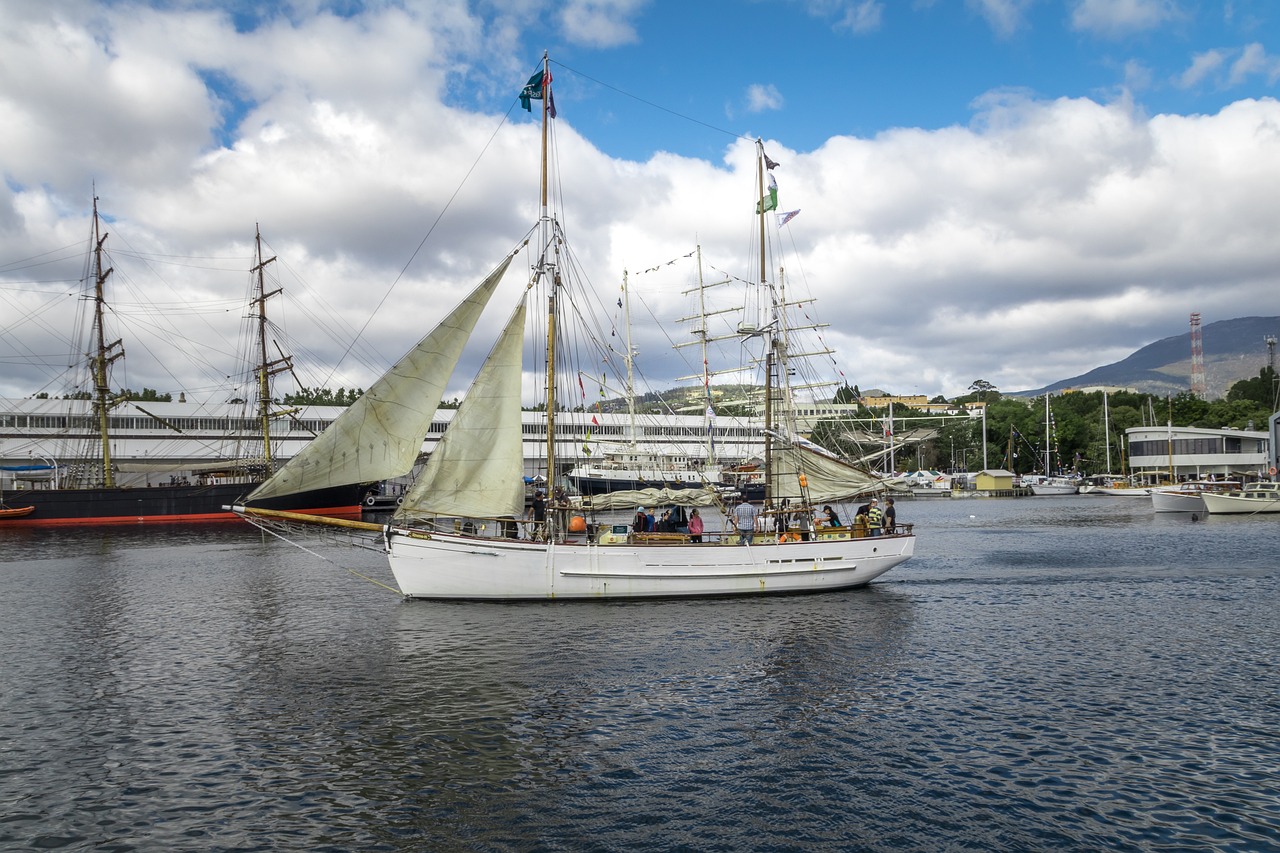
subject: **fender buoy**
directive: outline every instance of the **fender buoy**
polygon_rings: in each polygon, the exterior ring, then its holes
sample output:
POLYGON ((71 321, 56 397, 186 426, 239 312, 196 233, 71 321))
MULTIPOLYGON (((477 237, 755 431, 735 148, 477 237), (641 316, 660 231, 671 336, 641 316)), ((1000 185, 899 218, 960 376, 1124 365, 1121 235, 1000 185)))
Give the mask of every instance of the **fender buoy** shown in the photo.
POLYGON ((373 507, 376 503, 376 499, 374 495, 370 495, 366 497, 364 502, 366 506, 373 507))
POLYGON ((570 533, 582 533, 586 532, 586 523, 584 517, 579 515, 574 515, 569 519, 568 529, 570 533))

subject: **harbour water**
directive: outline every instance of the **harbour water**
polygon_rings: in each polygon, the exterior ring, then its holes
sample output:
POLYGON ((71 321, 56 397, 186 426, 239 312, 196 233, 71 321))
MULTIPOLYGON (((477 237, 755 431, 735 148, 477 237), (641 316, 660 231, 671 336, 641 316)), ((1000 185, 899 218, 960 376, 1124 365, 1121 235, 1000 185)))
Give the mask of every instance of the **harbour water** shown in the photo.
POLYGON ((1082 497, 900 501, 899 520, 916 524, 917 556, 868 588, 836 594, 752 600, 515 604, 409 602, 358 575, 392 581, 380 555, 351 549, 305 552, 240 524, 27 531, 0 528, 0 848, 87 850, 1049 850, 1280 850, 1280 518, 1155 515, 1145 499, 1082 497))

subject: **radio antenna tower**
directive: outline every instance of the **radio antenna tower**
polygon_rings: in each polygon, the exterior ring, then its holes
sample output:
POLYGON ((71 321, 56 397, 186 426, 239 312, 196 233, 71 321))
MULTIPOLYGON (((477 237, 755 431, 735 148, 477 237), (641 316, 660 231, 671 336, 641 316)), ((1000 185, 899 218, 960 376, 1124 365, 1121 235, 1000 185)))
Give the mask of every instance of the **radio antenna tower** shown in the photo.
POLYGON ((1204 400, 1207 385, 1200 326, 1201 316, 1199 312, 1192 312, 1190 316, 1191 349, 1192 353, 1191 362, 1190 390, 1192 394, 1204 400))
POLYGON ((1268 335, 1264 337, 1264 341, 1268 349, 1268 367, 1271 373, 1273 385, 1273 411, 1280 411, 1280 376, 1277 376, 1275 366, 1275 352, 1277 340, 1276 336, 1272 335, 1268 335))

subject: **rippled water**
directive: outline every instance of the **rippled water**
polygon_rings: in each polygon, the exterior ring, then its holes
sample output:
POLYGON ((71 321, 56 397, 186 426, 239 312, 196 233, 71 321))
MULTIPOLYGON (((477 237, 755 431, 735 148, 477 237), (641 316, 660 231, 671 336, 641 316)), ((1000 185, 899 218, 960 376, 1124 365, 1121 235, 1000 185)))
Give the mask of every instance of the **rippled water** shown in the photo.
POLYGON ((647 603, 496 604, 407 602, 345 569, 391 581, 377 554, 326 549, 330 563, 239 525, 28 532, 0 529, 0 848, 12 849, 175 850, 741 850, 1205 850, 1280 850, 1280 567, 1280 518, 1155 516, 1143 500, 1082 497, 900 502, 899 519, 917 523, 917 557, 862 591, 790 598, 647 603))

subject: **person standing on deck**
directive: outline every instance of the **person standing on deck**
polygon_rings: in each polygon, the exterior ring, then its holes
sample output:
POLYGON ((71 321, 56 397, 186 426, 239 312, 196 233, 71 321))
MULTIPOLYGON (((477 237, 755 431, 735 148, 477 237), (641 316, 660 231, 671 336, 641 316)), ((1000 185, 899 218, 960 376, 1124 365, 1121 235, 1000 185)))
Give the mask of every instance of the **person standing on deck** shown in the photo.
POLYGON ((872 536, 877 536, 881 534, 884 521, 883 511, 880 509, 878 499, 873 498, 870 503, 867 520, 869 528, 869 534, 872 536))
POLYGON ((750 501, 744 500, 734 510, 735 525, 739 535, 739 544, 749 544, 755 531, 758 514, 758 509, 750 501))
POLYGON ((896 512, 894 498, 887 498, 884 514, 883 528, 886 534, 891 534, 895 532, 896 528, 896 512))
POLYGON ((545 528, 547 501, 543 490, 536 490, 531 503, 530 512, 530 517, 533 523, 533 530, 531 538, 540 538, 545 528))
POLYGON ((802 511, 796 514, 796 523, 799 528, 801 541, 810 541, 813 522, 812 510, 805 506, 802 511))
POLYGON ((698 543, 702 543, 702 534, 704 530, 704 524, 697 508, 694 508, 688 520, 688 530, 690 537, 690 542, 698 543))

